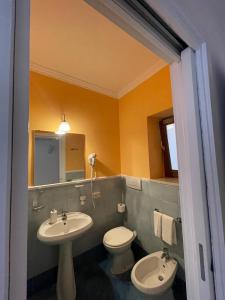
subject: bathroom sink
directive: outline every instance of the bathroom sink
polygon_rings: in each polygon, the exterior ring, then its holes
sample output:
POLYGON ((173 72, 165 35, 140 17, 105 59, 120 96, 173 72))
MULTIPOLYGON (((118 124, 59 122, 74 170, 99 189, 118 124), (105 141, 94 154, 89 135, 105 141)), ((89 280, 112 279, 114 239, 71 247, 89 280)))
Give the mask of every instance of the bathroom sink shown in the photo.
POLYGON ((67 219, 64 225, 64 223, 61 216, 59 216, 58 215, 57 222, 53 224, 49 224, 49 219, 42 223, 38 231, 37 236, 40 241, 50 244, 61 244, 74 239, 76 238, 89 229, 93 224, 92 218, 89 216, 83 213, 79 212, 69 212, 71 213, 67 213, 67 219))
POLYGON ((91 217, 83 213, 79 212, 71 212, 66 214, 66 219, 62 221, 62 216, 57 216, 57 221, 53 224, 49 224, 49 219, 42 223, 38 231, 37 236, 39 240, 50 245, 59 245, 59 261, 58 265, 57 286, 57 300, 75 300, 76 296, 76 286, 74 272, 73 258, 72 245, 72 241, 84 233, 93 225, 93 221, 91 217))
POLYGON ((174 280, 176 273, 178 265, 176 260, 170 257, 167 261, 165 258, 161 258, 163 251, 159 251, 146 256, 137 262, 133 268, 131 275, 131 279, 135 287, 142 292, 149 295, 158 295, 163 293, 170 288, 174 280))

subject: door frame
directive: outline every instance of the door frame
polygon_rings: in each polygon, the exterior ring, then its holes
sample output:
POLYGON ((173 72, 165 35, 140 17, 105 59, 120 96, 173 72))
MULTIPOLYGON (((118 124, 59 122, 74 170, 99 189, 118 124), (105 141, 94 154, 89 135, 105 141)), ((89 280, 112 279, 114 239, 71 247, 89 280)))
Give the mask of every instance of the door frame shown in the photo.
MULTIPOLYGON (((5 129, 0 131, 0 139, 5 141, 3 149, 0 158, 1 166, 0 173, 1 201, 0 220, 1 224, 0 229, 1 242, 0 257, 1 274, 0 281, 0 298, 14 300, 19 299, 26 300, 26 275, 27 253, 27 201, 28 197, 27 184, 28 120, 29 96, 29 0, 17 0, 9 1, 5 0, 0 2, 0 36, 1 46, 0 53, 1 57, 0 64, 2 72, 0 78, 2 105, 0 113, 0 127, 5 129)), ((197 49, 197 62, 198 84, 201 88, 199 122, 202 118, 203 145, 205 158, 204 161, 207 172, 214 174, 214 178, 211 182, 211 194, 208 193, 208 203, 214 203, 215 209, 210 213, 214 259, 216 273, 216 293, 219 295, 224 295, 225 284, 221 286, 217 285, 217 280, 221 279, 224 274, 224 269, 220 259, 222 256, 215 257, 216 253, 222 253, 224 244, 218 241, 218 234, 222 229, 220 206, 220 195, 218 192, 217 169, 214 140, 211 125, 212 113, 210 107, 210 93, 208 85, 208 76, 207 71, 200 65, 205 62, 206 58, 203 49, 197 49), (208 101, 206 106, 201 103, 203 98, 208 101), (207 118, 203 118, 202 114, 205 110, 207 114, 207 118), (210 163, 207 163, 207 157, 210 157, 210 163)), ((196 42, 196 36, 189 31, 188 25, 178 21, 175 31, 180 32, 179 25, 184 29, 183 33, 188 32, 188 37, 196 42)), ((154 45, 156 53, 158 48, 162 54, 163 45, 156 39, 154 45)), ((136 35, 142 32, 146 42, 151 35, 146 35, 142 28, 138 28, 139 30, 136 35)), ((171 55, 170 62, 178 61, 180 59, 171 55)), ((158 6, 158 14, 163 8, 158 6)), ((185 39, 181 33, 180 37, 185 39)), ((171 11, 168 9, 168 16, 171 11)))
POLYGON ((196 59, 197 77, 198 85, 199 107, 201 122, 202 139, 204 152, 205 178, 206 178, 207 192, 208 215, 209 217, 211 234, 212 254, 213 259, 212 263, 212 267, 214 271, 214 281, 215 285, 216 299, 225 299, 225 262, 223 258, 224 257, 225 249, 224 224, 223 223, 220 190, 219 185, 218 174, 213 126, 211 100, 209 73, 210 66, 207 54, 207 46, 204 42, 196 52, 196 59))
POLYGON ((187 48, 181 54, 181 61, 171 64, 171 77, 173 97, 173 106, 176 129, 179 173, 179 181, 180 199, 182 222, 182 229, 183 237, 187 294, 188 299, 196 300, 200 299, 211 300, 215 299, 214 282, 214 275, 211 267, 212 261, 211 238, 208 214, 207 195, 202 139, 201 124, 199 109, 199 102, 196 63, 196 54, 191 48, 187 48))
POLYGON ((10 216, 11 182, 11 177, 12 173, 11 170, 12 162, 11 164, 12 154, 12 114, 13 94, 12 90, 13 82, 13 68, 12 64, 14 60, 14 18, 15 10, 13 2, 9 1, 1 1, 0 4, 0 67, 1 72, 0 77, 0 92, 1 90, 0 99, 1 103, 0 116, 0 138, 1 142, 0 151, 0 200, 1 204, 0 215, 0 237, 1 241, 0 248, 0 299, 8 299, 9 281, 9 259, 10 255, 9 252, 10 246, 9 242, 10 234, 10 216))
MULTIPOLYGON (((14 54, 11 58, 11 64, 12 68, 11 72, 12 80, 10 87, 12 91, 11 114, 8 121, 12 124, 11 131, 12 140, 11 141, 11 153, 7 153, 7 157, 11 159, 11 164, 10 209, 6 212, 10 219, 9 230, 10 237, 9 258, 9 271, 7 275, 9 279, 8 286, 8 290, 4 293, 8 296, 0 299, 26 299, 27 287, 27 235, 28 213, 28 136, 29 96, 29 36, 30 14, 30 0, 17 0, 9 1, 5 0, 0 2, 12 6, 12 13, 10 21, 12 26, 11 38, 15 41, 12 46, 12 50, 14 54)), ((9 71, 4 73, 9 76, 9 71)))

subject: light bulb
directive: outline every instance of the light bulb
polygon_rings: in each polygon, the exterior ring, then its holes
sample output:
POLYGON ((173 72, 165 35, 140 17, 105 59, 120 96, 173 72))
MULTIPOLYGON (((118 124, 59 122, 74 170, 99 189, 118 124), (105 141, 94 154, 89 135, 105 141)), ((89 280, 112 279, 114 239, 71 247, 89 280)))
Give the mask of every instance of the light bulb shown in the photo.
POLYGON ((67 122, 65 118, 65 114, 64 114, 61 122, 58 129, 55 133, 59 135, 63 135, 65 134, 71 130, 69 123, 67 122))
POLYGON ((71 130, 69 123, 66 121, 62 121, 59 126, 58 130, 61 131, 65 132, 65 133, 71 130))

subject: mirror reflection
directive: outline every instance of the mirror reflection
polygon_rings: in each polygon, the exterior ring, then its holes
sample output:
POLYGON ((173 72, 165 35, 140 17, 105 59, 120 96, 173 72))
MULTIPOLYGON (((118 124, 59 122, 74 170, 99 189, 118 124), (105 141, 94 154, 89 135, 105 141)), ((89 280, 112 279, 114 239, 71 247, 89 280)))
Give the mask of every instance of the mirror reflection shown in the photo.
POLYGON ((81 134, 69 133, 63 135, 59 135, 52 132, 33 130, 32 134, 33 136, 33 160, 32 158, 33 166, 33 185, 42 185, 55 183, 72 181, 85 178, 85 152, 85 135, 81 134))

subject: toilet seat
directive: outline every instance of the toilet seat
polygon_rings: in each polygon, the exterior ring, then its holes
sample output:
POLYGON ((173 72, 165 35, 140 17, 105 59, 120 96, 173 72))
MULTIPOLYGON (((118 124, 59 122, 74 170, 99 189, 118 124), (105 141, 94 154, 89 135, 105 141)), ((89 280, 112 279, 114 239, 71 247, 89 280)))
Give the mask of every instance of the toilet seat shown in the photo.
POLYGON ((123 226, 119 226, 121 227, 117 227, 110 230, 105 234, 103 240, 104 244, 109 246, 110 247, 120 247, 131 242, 132 242, 136 235, 134 232, 123 226))

